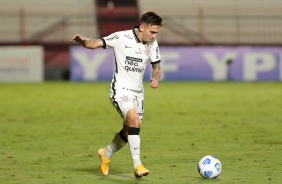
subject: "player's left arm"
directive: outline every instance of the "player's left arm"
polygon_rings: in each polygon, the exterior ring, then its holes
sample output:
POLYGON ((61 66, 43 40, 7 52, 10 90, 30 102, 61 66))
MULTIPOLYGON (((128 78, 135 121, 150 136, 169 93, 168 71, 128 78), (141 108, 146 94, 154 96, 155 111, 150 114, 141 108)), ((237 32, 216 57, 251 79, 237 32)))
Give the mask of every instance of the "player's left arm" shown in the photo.
POLYGON ((161 71, 160 62, 156 62, 158 63, 152 63, 152 69, 153 67, 152 74, 152 78, 150 80, 150 87, 154 89, 158 88, 159 83, 158 82, 160 78, 161 74, 161 71))

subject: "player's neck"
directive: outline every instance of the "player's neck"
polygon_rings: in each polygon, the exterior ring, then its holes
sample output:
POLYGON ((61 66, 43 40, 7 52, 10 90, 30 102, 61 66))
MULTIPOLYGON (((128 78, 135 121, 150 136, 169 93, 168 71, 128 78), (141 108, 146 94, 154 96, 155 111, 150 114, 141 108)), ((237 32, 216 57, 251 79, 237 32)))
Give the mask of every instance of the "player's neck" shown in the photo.
POLYGON ((142 34, 143 33, 138 30, 140 29, 135 29, 135 32, 140 42, 144 42, 142 34))

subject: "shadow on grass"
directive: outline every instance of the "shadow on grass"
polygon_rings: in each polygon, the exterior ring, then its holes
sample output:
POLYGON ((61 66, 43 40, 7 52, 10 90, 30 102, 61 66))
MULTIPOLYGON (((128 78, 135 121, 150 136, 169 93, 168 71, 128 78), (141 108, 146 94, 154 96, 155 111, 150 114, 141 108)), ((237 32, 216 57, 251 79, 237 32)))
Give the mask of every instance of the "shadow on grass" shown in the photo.
POLYGON ((81 168, 73 169, 74 171, 79 172, 83 172, 91 174, 94 174, 98 176, 101 175, 100 170, 99 168, 90 167, 88 168, 81 168))
POLYGON ((222 184, 222 180, 220 178, 208 179, 204 178, 200 176, 198 177, 193 177, 195 181, 197 181, 199 183, 205 182, 206 183, 213 183, 222 184))
POLYGON ((123 172, 122 172, 112 169, 111 170, 109 174, 110 175, 105 176, 101 174, 100 169, 99 167, 95 168, 93 167, 90 168, 81 168, 73 169, 73 171, 78 172, 82 172, 90 174, 95 176, 98 177, 97 180, 102 181, 103 179, 103 183, 125 183, 125 182, 129 184, 142 183, 150 183, 153 182, 149 180, 145 177, 141 179, 136 179, 133 173, 123 172))

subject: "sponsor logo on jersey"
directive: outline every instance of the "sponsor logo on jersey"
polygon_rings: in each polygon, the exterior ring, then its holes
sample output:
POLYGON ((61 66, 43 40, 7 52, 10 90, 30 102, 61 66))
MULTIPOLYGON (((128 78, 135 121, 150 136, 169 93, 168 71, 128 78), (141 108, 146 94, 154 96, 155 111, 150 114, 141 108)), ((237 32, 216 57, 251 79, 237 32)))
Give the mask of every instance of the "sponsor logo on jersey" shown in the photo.
POLYGON ((132 61, 138 62, 142 62, 142 59, 138 58, 130 57, 131 56, 126 56, 126 59, 132 61))
POLYGON ((125 34, 124 36, 130 39, 133 39, 130 34, 125 34))
POLYGON ((139 63, 142 63, 142 59, 138 58, 130 57, 131 56, 126 56, 126 59, 124 69, 128 72, 130 71, 134 72, 143 73, 145 69, 141 67, 139 67, 139 63))
POLYGON ((114 35, 108 38, 105 39, 108 41, 110 41, 115 39, 119 39, 118 35, 114 35))

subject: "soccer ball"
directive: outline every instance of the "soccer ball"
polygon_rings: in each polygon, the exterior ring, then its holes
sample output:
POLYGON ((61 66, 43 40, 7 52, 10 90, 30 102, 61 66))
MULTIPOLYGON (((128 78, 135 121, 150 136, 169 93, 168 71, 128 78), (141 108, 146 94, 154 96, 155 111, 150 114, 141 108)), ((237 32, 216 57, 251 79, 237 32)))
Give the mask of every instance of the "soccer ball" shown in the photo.
POLYGON ((202 157, 198 164, 198 171, 200 175, 204 178, 205 178, 209 179, 218 177, 222 169, 222 166, 220 160, 213 156, 209 155, 202 157))

